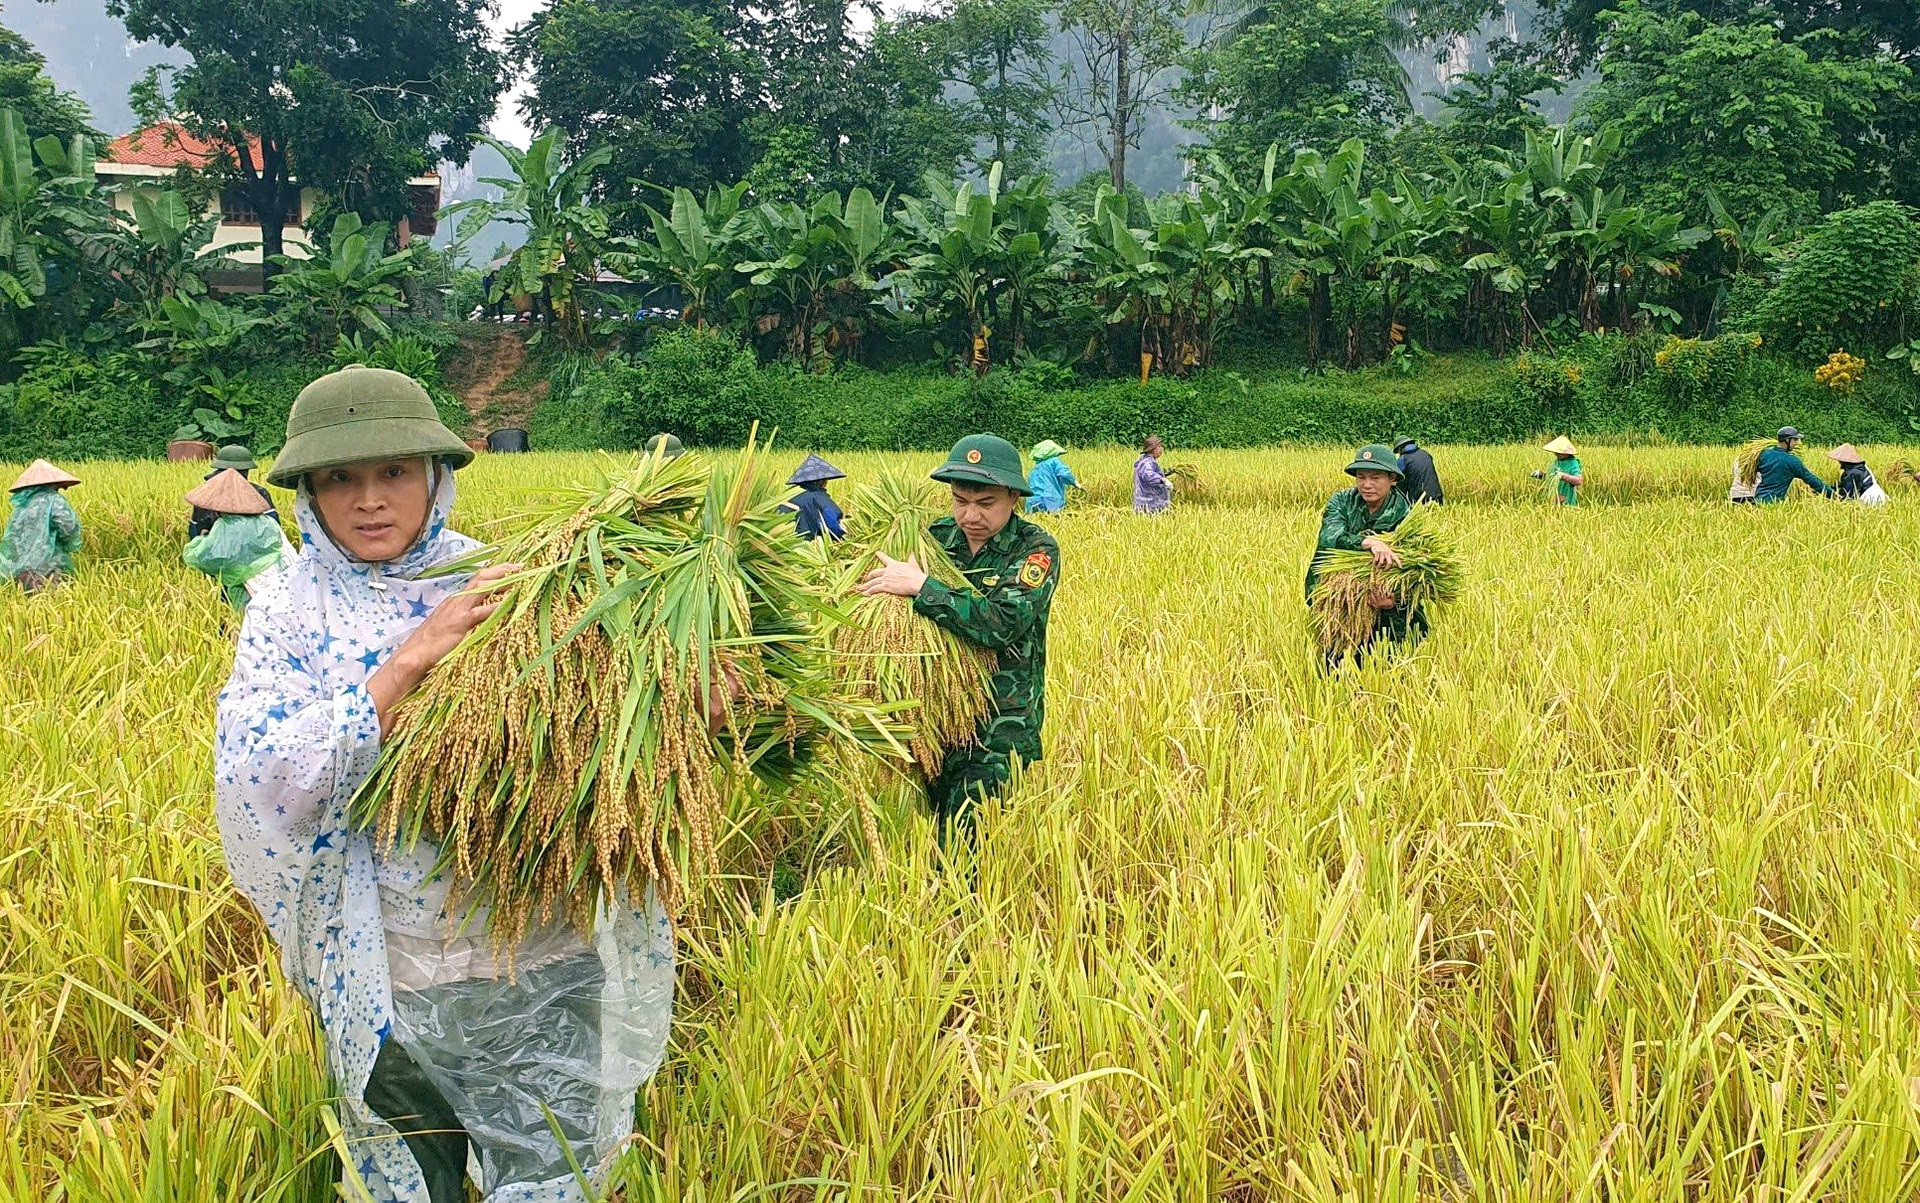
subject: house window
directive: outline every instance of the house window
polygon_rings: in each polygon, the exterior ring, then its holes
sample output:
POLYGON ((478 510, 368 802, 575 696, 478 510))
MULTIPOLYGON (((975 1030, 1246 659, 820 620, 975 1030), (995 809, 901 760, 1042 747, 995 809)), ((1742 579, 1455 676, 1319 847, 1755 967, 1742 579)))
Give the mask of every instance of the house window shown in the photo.
POLYGON ((258 226, 260 221, 251 201, 243 187, 226 187, 221 192, 221 217, 224 224, 233 225, 258 226))

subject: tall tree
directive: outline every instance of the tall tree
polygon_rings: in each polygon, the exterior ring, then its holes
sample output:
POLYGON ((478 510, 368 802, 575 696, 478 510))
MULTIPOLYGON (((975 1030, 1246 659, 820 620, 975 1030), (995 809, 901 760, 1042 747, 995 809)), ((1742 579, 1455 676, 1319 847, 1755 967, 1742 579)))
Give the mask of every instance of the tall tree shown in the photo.
POLYGON ((1095 126, 1097 144, 1108 163, 1110 180, 1117 193, 1125 191, 1127 151, 1139 143, 1143 115, 1169 97, 1177 85, 1172 72, 1189 50, 1183 20, 1188 8, 1184 0, 1065 0, 1058 13, 1059 26, 1075 48, 1074 78, 1063 87, 1058 104, 1071 121, 1095 126))
POLYGON ((1747 222, 1776 207, 1801 220, 1849 201, 1839 184, 1856 163, 1857 142, 1844 134, 1871 123, 1881 102, 1912 85, 1910 69, 1877 52, 1867 57, 1816 57, 1805 43, 1822 35, 1789 38, 1771 21, 1717 25, 1690 11, 1667 15, 1627 0, 1606 19, 1608 32, 1598 61, 1602 78, 1584 103, 1584 119, 1621 129, 1625 142, 1609 176, 1654 210, 1679 211, 1692 221, 1708 217, 1707 191, 1716 190, 1735 219, 1747 222))
POLYGON ((1313 149, 1329 155, 1350 138, 1376 139, 1409 112, 1403 71, 1393 49, 1404 29, 1388 0, 1300 0, 1287 5, 1267 4, 1257 11, 1265 18, 1245 27, 1219 48, 1196 55, 1183 91, 1205 115, 1194 124, 1207 131, 1212 147, 1238 170, 1258 165, 1269 146, 1277 143, 1289 151, 1313 149))
POLYGON ((492 112, 502 85, 499 60, 489 41, 490 0, 191 0, 107 0, 107 11, 123 20, 132 36, 186 52, 189 64, 150 71, 138 95, 143 117, 173 116, 193 134, 225 148, 224 173, 244 194, 260 221, 264 279, 272 275, 288 223, 299 220, 302 185, 328 190, 345 206, 387 217, 406 212, 405 180, 443 157, 463 162, 492 112))
POLYGON ((555 0, 512 34, 512 52, 530 70, 531 88, 520 108, 532 122, 570 130, 571 151, 576 157, 604 145, 612 156, 599 175, 597 190, 602 200, 628 200, 634 179, 696 190, 745 177, 762 152, 750 134, 750 118, 763 110, 765 62, 754 48, 759 29, 743 6, 724 0, 555 0))
POLYGON ((762 29, 758 45, 768 61, 765 112, 750 125, 757 142, 766 149, 751 177, 783 197, 796 198, 823 190, 842 192, 861 186, 881 195, 913 186, 929 169, 946 175, 966 149, 967 138, 957 106, 945 97, 947 38, 938 17, 912 13, 893 20, 878 18, 869 0, 785 0, 762 29), (868 17, 876 19, 864 35, 855 26, 868 17))
POLYGON ((1045 163, 1048 135, 1047 111, 1055 91, 1048 78, 1052 61, 1046 6, 1039 0, 956 0, 945 15, 949 79, 964 88, 963 115, 969 129, 982 145, 974 167, 983 174, 992 162, 1002 162, 1015 178, 1038 172, 1045 163))

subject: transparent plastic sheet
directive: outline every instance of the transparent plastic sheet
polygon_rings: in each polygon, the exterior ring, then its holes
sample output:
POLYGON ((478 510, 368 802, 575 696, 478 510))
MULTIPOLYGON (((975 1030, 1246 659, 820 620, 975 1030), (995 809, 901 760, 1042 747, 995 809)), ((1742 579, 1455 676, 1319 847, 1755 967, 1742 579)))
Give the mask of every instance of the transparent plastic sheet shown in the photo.
POLYGON ((490 1203, 511 1203, 582 1198, 568 1152, 592 1181, 630 1134, 637 1090, 661 1064, 670 1030, 674 975, 673 940, 669 921, 650 895, 646 909, 621 908, 597 922, 592 950, 520 970, 517 975, 393 991, 393 1034, 463 1121, 479 1168, 479 1182, 490 1203), (565 1148, 553 1135, 556 1124, 565 1138, 565 1148))
POLYGON ((208 533, 189 541, 183 553, 184 562, 229 586, 243 585, 260 571, 277 566, 283 554, 283 537, 278 522, 269 515, 229 515, 219 519, 208 533))

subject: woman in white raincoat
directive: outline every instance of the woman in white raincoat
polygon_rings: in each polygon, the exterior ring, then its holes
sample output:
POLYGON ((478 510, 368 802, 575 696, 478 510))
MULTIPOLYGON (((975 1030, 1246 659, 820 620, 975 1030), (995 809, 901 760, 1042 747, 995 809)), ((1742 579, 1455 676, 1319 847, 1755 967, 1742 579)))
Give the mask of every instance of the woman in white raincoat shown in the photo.
POLYGON ((630 1136, 636 1091, 662 1060, 671 1019, 673 946, 670 922, 654 900, 603 911, 590 942, 562 922, 533 931, 515 950, 513 975, 491 957, 485 912, 471 913, 433 871, 437 849, 427 844, 382 855, 370 834, 348 827, 349 801, 374 764, 397 702, 493 608, 484 591, 514 566, 494 566, 472 576, 421 577, 427 570, 474 550, 475 542, 445 528, 456 495, 453 474, 473 453, 439 421, 426 391, 401 373, 351 366, 308 385, 296 401, 269 483, 296 489, 302 554, 247 610, 232 676, 219 701, 216 777, 218 819, 231 876, 266 919, 288 977, 316 1009, 348 1139, 347 1197, 395 1203, 459 1203, 472 1154, 485 1197, 499 1203, 582 1199, 569 1156, 593 1174, 630 1136))

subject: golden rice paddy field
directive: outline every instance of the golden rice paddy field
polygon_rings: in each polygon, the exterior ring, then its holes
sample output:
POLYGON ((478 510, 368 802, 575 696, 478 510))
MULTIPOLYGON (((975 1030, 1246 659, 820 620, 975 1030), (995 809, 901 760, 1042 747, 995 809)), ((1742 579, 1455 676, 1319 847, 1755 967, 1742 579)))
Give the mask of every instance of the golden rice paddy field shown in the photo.
MULTIPOLYGON (((1452 499, 1443 516, 1472 566, 1463 598, 1413 656, 1324 677, 1310 648, 1299 582, 1321 499, 1341 483, 1339 450, 1190 454, 1206 493, 1156 521, 1124 511, 1128 452, 1074 454, 1089 504, 1053 521, 1065 564, 1052 624, 1049 759, 985 816, 975 875, 937 859, 926 819, 894 814, 877 864, 843 831, 812 832, 787 850, 780 889, 743 879, 738 902, 683 928, 679 1021, 667 1066, 645 1092, 629 1200, 1906 1200, 1920 1197, 1920 597, 1920 491, 1877 511, 1804 501, 1763 510, 1725 505, 1728 449, 1587 450, 1590 506, 1558 512, 1524 472, 1546 458, 1528 447, 1438 452, 1452 499)), ((177 562, 191 467, 90 464, 73 494, 89 538, 78 579, 48 596, 0 592, 0 1197, 25 1200, 323 1200, 334 1196, 327 1091, 305 1005, 280 981, 251 910, 231 892, 211 818, 210 733, 232 637, 211 585, 177 562)), ((463 477, 462 524, 483 531, 541 489, 590 471, 592 457, 486 457, 463 477)), ((857 477, 883 457, 847 456, 857 477)))

